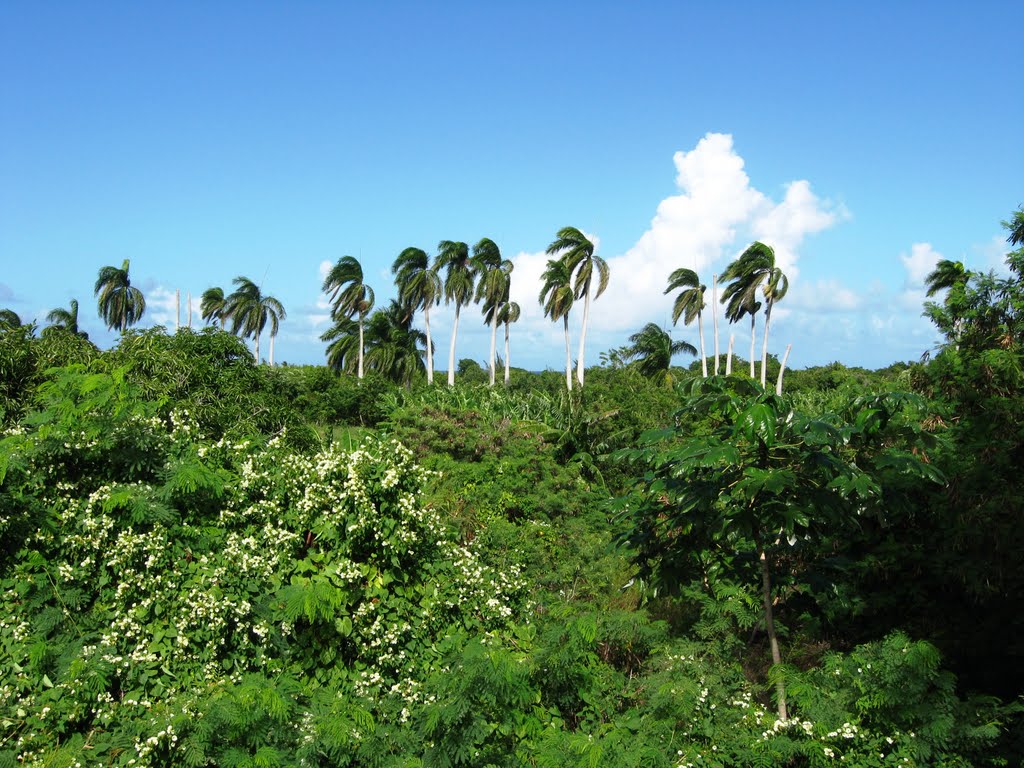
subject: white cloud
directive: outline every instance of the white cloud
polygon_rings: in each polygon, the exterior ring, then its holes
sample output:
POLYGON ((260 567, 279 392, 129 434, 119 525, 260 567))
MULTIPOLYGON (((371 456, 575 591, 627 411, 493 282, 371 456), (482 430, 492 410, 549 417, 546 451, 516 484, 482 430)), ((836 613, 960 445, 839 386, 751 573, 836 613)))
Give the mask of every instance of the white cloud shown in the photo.
POLYGON ((807 282, 795 282, 784 300, 785 304, 780 304, 778 309, 773 311, 773 317, 785 318, 789 312, 799 310, 819 314, 823 312, 847 312, 859 310, 864 304, 864 297, 834 279, 830 278, 807 282))
POLYGON ((943 259, 943 255, 935 251, 930 243, 916 243, 912 245, 910 254, 901 254, 900 259, 906 269, 906 278, 905 287, 908 289, 923 288, 927 277, 934 269, 939 260, 943 259))

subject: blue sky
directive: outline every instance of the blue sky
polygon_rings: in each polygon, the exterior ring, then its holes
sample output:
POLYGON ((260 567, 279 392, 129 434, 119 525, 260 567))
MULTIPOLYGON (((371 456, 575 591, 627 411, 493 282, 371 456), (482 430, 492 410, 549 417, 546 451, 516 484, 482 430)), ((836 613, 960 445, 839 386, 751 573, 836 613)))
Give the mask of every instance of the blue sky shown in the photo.
MULTIPOLYGON (((773 315, 771 350, 794 344, 790 364, 800 367, 834 361, 874 367, 921 356, 937 339, 920 315, 921 281, 938 257, 960 259, 973 269, 999 266, 1005 243, 999 223, 1024 202, 1022 141, 1024 54, 1014 34, 1024 23, 1020 2, 930 3, 660 3, 37 3, 10 1, 0 5, 0 304, 41 323, 49 309, 80 300, 84 327, 102 347, 115 342, 96 315, 92 289, 98 268, 131 259, 131 275, 150 303, 143 325, 173 322, 173 291, 198 293, 246 274, 289 309, 276 345, 278 361, 321 363, 327 310, 319 290, 323 266, 347 254, 359 258, 381 304, 395 293, 388 270, 396 254, 411 244, 433 253, 438 241, 492 238, 515 263, 513 294, 524 314, 513 333, 512 364, 558 368, 564 354, 560 328, 545 320, 536 301, 545 249, 559 228, 572 224, 594 237, 611 268, 611 287, 594 303, 587 362, 649 322, 671 323, 664 281, 676 266, 697 267, 707 281, 755 237, 773 244, 791 277, 791 291, 773 315)), ((460 325, 458 358, 485 359, 489 335, 472 308, 460 325)), ((440 368, 445 367, 452 312, 442 307, 431 315, 440 368)), ((750 345, 747 325, 733 329, 739 351, 750 345)), ((696 329, 679 327, 674 334, 696 344, 696 329)))

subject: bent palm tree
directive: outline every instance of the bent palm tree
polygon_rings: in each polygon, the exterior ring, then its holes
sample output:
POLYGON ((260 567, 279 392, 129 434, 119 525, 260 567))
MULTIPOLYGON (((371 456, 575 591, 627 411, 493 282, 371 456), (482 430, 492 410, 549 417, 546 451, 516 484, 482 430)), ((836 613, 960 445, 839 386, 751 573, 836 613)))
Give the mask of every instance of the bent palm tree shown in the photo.
POLYGON ((669 333, 653 323, 648 323, 639 332, 628 337, 631 344, 627 353, 629 357, 634 359, 634 364, 639 373, 647 378, 664 377, 665 384, 672 384, 672 379, 670 371, 672 357, 678 354, 697 354, 697 349, 692 345, 682 340, 673 342, 669 333))
POLYGON ((549 260, 542 276, 543 286, 538 300, 543 306, 545 316, 550 317, 552 321, 563 320, 566 356, 566 383, 568 392, 572 390, 572 366, 569 335, 568 316, 573 303, 575 294, 573 289, 570 271, 564 260, 549 260))
POLYGON ((772 306, 786 296, 789 286, 788 279, 781 269, 773 266, 771 270, 767 275, 762 291, 765 301, 765 319, 762 348, 761 369, 761 383, 762 387, 766 386, 767 352, 772 306))
POLYGON ((392 300, 387 307, 374 312, 368 321, 366 362, 369 367, 394 382, 410 388, 413 377, 426 370, 419 347, 427 343, 425 334, 411 326, 412 316, 397 301, 392 300))
POLYGON ((728 284, 723 292, 721 301, 726 305, 726 316, 730 323, 737 322, 749 313, 751 320, 750 377, 755 378, 755 365, 754 361, 756 334, 756 313, 762 307, 756 298, 757 288, 774 267, 774 254, 771 249, 759 242, 755 242, 744 251, 736 260, 729 264, 720 281, 728 284))
POLYGON ((684 325, 689 325, 695 317, 698 321, 700 350, 703 377, 707 378, 708 374, 705 350, 702 317, 702 310, 707 306, 704 297, 706 286, 700 283, 697 273, 692 269, 681 268, 674 271, 669 277, 668 285, 664 292, 666 294, 674 290, 682 289, 675 299, 672 317, 673 325, 677 324, 680 317, 684 317, 684 325))
POLYGON ((12 310, 5 308, 0 310, 0 330, 14 329, 20 327, 22 324, 20 316, 12 310))
POLYGON ((513 266, 511 261, 503 260, 498 246, 488 238, 482 238, 473 248, 473 261, 479 276, 475 298, 476 302, 483 301, 485 323, 491 326, 490 348, 488 361, 489 375, 489 386, 494 386, 496 376, 495 372, 496 336, 498 317, 502 302, 507 301, 510 288, 510 276, 513 266))
POLYGON ((561 258, 565 260, 570 274, 575 274, 574 291, 574 299, 584 298, 584 307, 579 352, 577 364, 577 380, 582 387, 584 383, 585 369, 584 355, 591 297, 591 287, 595 269, 597 270, 598 284, 594 299, 598 298, 607 287, 609 278, 609 269, 606 262, 594 253, 594 244, 579 230, 573 227, 565 227, 558 231, 556 238, 545 251, 549 255, 561 254, 561 258))
POLYGON ((54 329, 62 329, 84 339, 88 339, 88 333, 80 330, 78 324, 79 304, 77 300, 73 299, 70 302, 70 309, 56 308, 49 312, 46 317, 46 321, 51 324, 44 332, 54 329))
MULTIPOLYGON (((238 276, 232 282, 239 287, 227 298, 226 314, 232 321, 232 333, 239 334, 244 338, 254 338, 255 359, 258 365, 260 360, 260 341, 262 333, 269 321, 271 325, 271 351, 273 347, 273 341, 278 331, 279 321, 286 318, 286 312, 282 304, 273 296, 264 296, 259 286, 245 276, 238 276)), ((272 350, 269 363, 273 364, 272 350)))
POLYGON ((329 297, 332 303, 332 319, 342 316, 350 318, 358 314, 359 339, 358 368, 357 375, 360 380, 364 377, 364 320, 374 304, 375 295, 372 288, 364 283, 363 270, 358 260, 350 256, 343 256, 329 271, 323 283, 322 289, 329 297))
POLYGON ((455 356, 458 327, 461 307, 472 300, 476 276, 476 269, 470 258, 468 245, 464 242, 443 240, 439 243, 437 256, 434 269, 439 272, 442 268, 446 270, 444 285, 445 304, 455 302, 455 316, 451 340, 448 370, 448 384, 453 387, 455 379, 455 356))
POLYGON ((358 364, 360 343, 359 330, 359 323, 347 317, 340 316, 334 319, 334 325, 322 334, 320 339, 328 343, 326 354, 327 366, 336 371, 350 373, 354 372, 358 364))
POLYGON ((139 321, 144 313, 146 306, 145 299, 141 291, 131 285, 129 274, 130 261, 125 259, 120 269, 110 266, 100 268, 93 292, 98 298, 98 313, 109 329, 116 329, 122 332, 139 321))
POLYGON ((517 322, 520 318, 521 314, 521 309, 517 302, 506 301, 502 306, 498 314, 498 322, 503 323, 505 335, 504 364, 504 383, 506 387, 509 383, 510 379, 510 345, 509 341, 510 333, 510 324, 517 322))
POLYGON ((433 384, 433 346, 430 328, 430 307, 439 303, 443 290, 440 279, 436 271, 430 267, 428 255, 422 249, 411 247, 403 250, 396 259, 392 267, 399 293, 399 301, 405 310, 411 315, 421 307, 424 313, 426 344, 426 367, 428 384, 433 384))
POLYGON ((202 319, 208 322, 219 322, 223 331, 228 317, 228 306, 224 291, 221 287, 211 287, 202 293, 200 305, 201 315, 202 319))

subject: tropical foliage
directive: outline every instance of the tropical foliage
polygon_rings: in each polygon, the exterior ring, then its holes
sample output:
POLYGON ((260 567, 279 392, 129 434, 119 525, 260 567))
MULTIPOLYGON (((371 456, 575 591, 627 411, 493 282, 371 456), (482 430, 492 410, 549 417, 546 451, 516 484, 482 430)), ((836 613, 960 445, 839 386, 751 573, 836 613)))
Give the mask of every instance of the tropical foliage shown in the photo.
POLYGON ((94 293, 98 299, 99 315, 109 329, 115 329, 122 332, 138 322, 142 317, 146 308, 145 297, 139 289, 131 285, 129 274, 130 261, 125 259, 120 269, 112 266, 105 266, 100 269, 94 288, 94 293))

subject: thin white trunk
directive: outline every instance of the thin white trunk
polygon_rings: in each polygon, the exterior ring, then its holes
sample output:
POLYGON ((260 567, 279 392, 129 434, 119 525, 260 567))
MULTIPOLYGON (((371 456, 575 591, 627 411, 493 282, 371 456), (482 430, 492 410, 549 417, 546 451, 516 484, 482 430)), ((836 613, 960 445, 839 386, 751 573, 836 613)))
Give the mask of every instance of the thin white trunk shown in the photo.
POLYGON ((718 304, 717 295, 717 285, 718 275, 713 275, 712 290, 712 307, 714 331, 714 374, 719 375, 719 338, 718 317, 717 308, 718 304))
POLYGON ((756 316, 752 311, 751 316, 751 342, 749 364, 750 372, 750 376, 753 380, 755 377, 755 365, 754 358, 755 352, 756 320, 756 316))
POLYGON ((254 341, 255 353, 256 364, 259 365, 260 363, 260 335, 257 331, 254 341))
POLYGON ((192 326, 192 319, 193 309, 191 293, 189 290, 187 295, 188 317, 187 326, 190 330, 192 326))
POLYGON ((569 335, 568 314, 563 315, 566 353, 566 375, 567 391, 572 391, 572 369, 570 343, 569 335))
POLYGON ((788 344, 781 362, 780 368, 776 384, 776 394, 780 396, 782 395, 783 387, 783 375, 791 348, 793 344, 788 344))
POLYGON ((432 344, 429 316, 429 304, 426 304, 424 308, 427 344, 426 347, 426 354, 427 374, 428 384, 433 385, 433 367, 432 344))
POLYGON ((708 375, 707 362, 705 351, 702 318, 701 312, 698 312, 698 324, 699 330, 700 350, 702 366, 702 377, 706 379, 708 375))
POLYGON ((180 289, 176 289, 175 294, 176 322, 175 320, 175 331, 179 330, 180 326, 180 289))
POLYGON ((733 350, 735 338, 735 334, 731 334, 728 347, 728 351, 726 361, 725 373, 727 376, 732 374, 732 362, 733 350))
POLYGON ((495 362, 496 354, 496 347, 497 311, 497 307, 495 307, 492 315, 491 332, 489 366, 489 386, 494 387, 496 376, 496 366, 495 362))
POLYGON ((453 327, 450 350, 448 369, 448 386, 454 386, 455 378, 455 356, 457 332, 460 313, 460 305, 456 301, 455 319, 453 327))
POLYGON ((773 303, 770 299, 766 301, 765 316, 765 322, 763 338, 761 362, 761 383, 762 387, 766 386, 767 351, 771 312, 773 303))
POLYGON ((510 358, 509 329, 509 323, 505 321, 505 343, 504 366, 504 384, 507 388, 510 380, 510 358))
POLYGON ((584 385, 584 377, 585 365, 584 361, 585 343, 587 329, 589 316, 590 298, 590 280, 588 279, 585 286, 584 304, 584 308, 578 359, 577 364, 577 380, 581 387, 584 385))
POLYGON ((269 358, 268 362, 270 367, 274 367, 274 355, 275 339, 276 335, 272 333, 270 337, 269 350, 269 358))
POLYGON ((361 380, 364 376, 364 336, 363 315, 360 313, 359 322, 359 339, 358 362, 357 378, 361 380))

